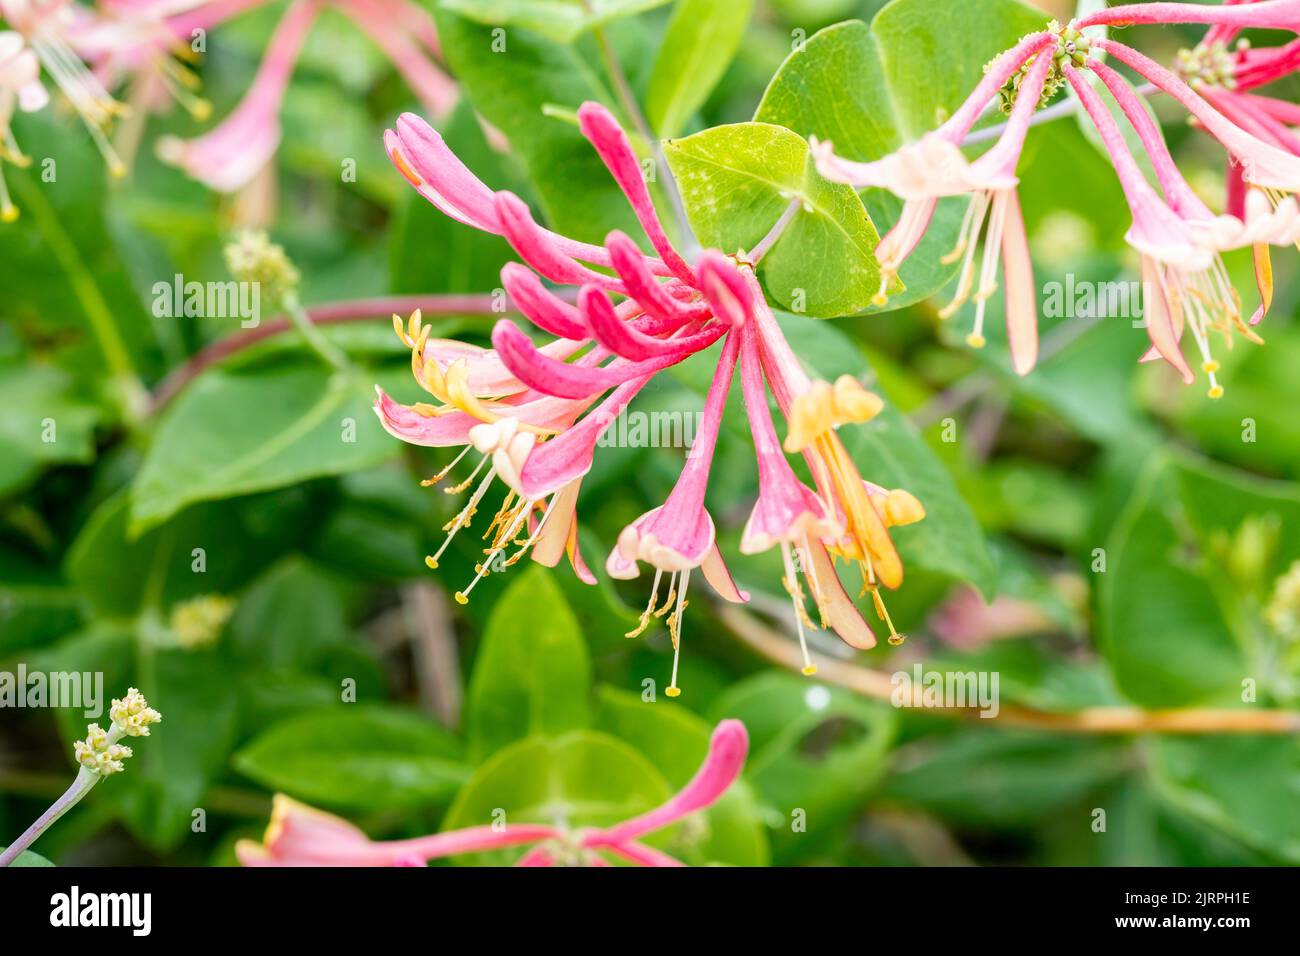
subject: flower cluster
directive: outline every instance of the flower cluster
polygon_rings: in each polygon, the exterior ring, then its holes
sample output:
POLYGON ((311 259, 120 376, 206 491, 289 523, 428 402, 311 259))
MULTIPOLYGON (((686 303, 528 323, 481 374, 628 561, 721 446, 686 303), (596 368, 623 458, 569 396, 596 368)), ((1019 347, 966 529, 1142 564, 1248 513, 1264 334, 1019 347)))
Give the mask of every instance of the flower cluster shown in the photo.
POLYGON ((112 700, 110 711, 110 716, 114 728, 126 736, 139 737, 150 735, 149 726, 161 721, 160 713, 149 706, 143 695, 136 688, 129 688, 125 698, 112 700))
POLYGON ((146 699, 134 688, 129 688, 126 697, 112 700, 110 710, 111 726, 107 732, 97 724, 88 725, 86 737, 74 743, 74 753, 78 763, 85 769, 100 776, 107 776, 124 770, 123 761, 133 755, 133 749, 118 742, 125 737, 142 737, 150 735, 150 726, 162 720, 158 711, 148 706, 146 699))
POLYGON ((74 753, 79 764, 84 768, 102 776, 106 776, 122 771, 124 767, 123 760, 132 756, 133 752, 131 748, 112 741, 112 732, 106 732, 97 724, 90 724, 87 729, 86 739, 74 742, 74 753))
POLYGON ((1063 27, 1054 21, 1044 32, 1029 35, 990 64, 983 80, 947 122, 918 141, 874 162, 856 163, 837 156, 831 143, 814 143, 819 171, 834 181, 891 190, 906 202, 899 222, 879 245, 882 302, 894 276, 927 231, 939 200, 953 195, 971 197, 958 241, 947 262, 961 262, 956 295, 942 315, 948 318, 972 296, 976 304, 974 326, 967 340, 972 347, 983 347, 986 304, 997 289, 1000 258, 1008 338, 1014 370, 1026 375, 1037 361, 1037 311, 1031 261, 1018 199, 1016 170, 1031 121, 1046 92, 1065 82, 1073 89, 1105 145, 1133 215, 1127 241, 1140 254, 1150 348, 1143 361, 1164 359, 1190 384, 1196 377, 1182 346, 1189 335, 1212 398, 1223 395, 1211 341, 1217 333, 1231 346, 1233 332, 1261 342, 1254 329, 1272 305, 1271 245, 1286 246, 1300 240, 1300 142, 1285 125, 1300 118, 1294 106, 1244 92, 1292 71, 1300 60, 1295 44, 1268 52, 1241 47, 1230 57, 1225 48, 1243 26, 1300 28, 1300 5, 1291 0, 1214 7, 1160 3, 1111 8, 1063 27), (1139 92, 1101 57, 1104 53, 1174 99, 1228 152, 1235 188, 1226 214, 1216 214, 1195 194, 1174 162, 1139 92), (1169 70, 1123 43, 1086 35, 1088 26, 1137 22, 1181 22, 1216 23, 1203 49, 1180 56, 1180 70, 1169 70), (1252 248, 1261 303, 1247 321, 1221 258, 1224 251, 1252 248), (1011 101, 1010 118, 995 145, 971 162, 961 146, 988 105, 999 95, 1011 101), (1084 72, 1092 72, 1113 98, 1154 168, 1157 184, 1148 182, 1116 119, 1084 72), (977 269, 975 251, 983 234, 985 251, 977 269))
MULTIPOLYGON (((0 31, 0 159, 22 167, 28 164, 9 127, 15 109, 30 112, 44 108, 50 99, 41 78, 43 70, 81 118, 113 176, 124 176, 148 115, 178 103, 200 122, 211 116, 211 105, 197 93, 199 81, 190 64, 206 49, 206 31, 266 2, 262 0, 107 0, 94 7, 65 0, 0 0, 0 14, 9 29, 0 31), (109 90, 126 90, 122 103, 109 90), (115 136, 113 126, 124 120, 115 136)), ((448 113, 459 95, 455 84, 436 63, 441 55, 432 17, 412 0, 294 0, 277 27, 252 85, 233 113, 212 131, 190 141, 164 136, 157 145, 160 156, 217 191, 233 192, 248 184, 267 164, 280 144, 279 107, 302 46, 322 10, 334 7, 348 17, 379 46, 426 108, 439 116, 448 113)), ((14 221, 18 214, 0 174, 0 222, 14 221)))
POLYGON ((422 866, 429 860, 470 853, 530 846, 517 862, 517 866, 610 866, 605 855, 640 866, 683 866, 675 857, 644 843, 642 839, 714 804, 724 795, 742 771, 748 751, 748 733, 740 720, 725 720, 714 729, 706 759, 692 779, 677 794, 657 808, 608 828, 575 830, 557 825, 525 823, 480 826, 398 841, 373 841, 347 821, 277 794, 270 823, 261 843, 242 839, 236 846, 236 855, 243 866, 422 866))
POLYGON ((517 195, 492 191, 458 160, 434 129, 415 115, 403 115, 384 141, 393 163, 419 193, 456 221, 506 238, 528 267, 512 262, 502 270, 503 283, 520 313, 551 340, 539 346, 514 320, 502 319, 492 331, 492 349, 432 337, 418 316, 394 319, 397 334, 410 349, 414 378, 438 402, 402 406, 380 390, 375 412, 390 434, 416 445, 463 448, 449 466, 424 484, 438 484, 471 451, 481 456, 471 472, 448 491, 472 491, 464 508, 447 524, 448 539, 426 562, 434 569, 453 538, 469 525, 495 480, 508 490, 483 534, 488 544, 474 580, 455 596, 462 603, 491 570, 525 557, 552 567, 566 554, 580 579, 594 581, 577 547, 576 507, 582 478, 591 468, 598 440, 633 398, 661 371, 717 346, 716 368, 691 452, 668 499, 623 528, 604 565, 612 577, 631 580, 645 564, 655 572, 651 593, 635 637, 655 618, 665 618, 676 651, 669 696, 679 693, 676 677, 688 587, 697 569, 722 599, 743 603, 749 596, 735 585, 717 546, 714 522, 704 503, 726 400, 737 369, 757 457, 759 494, 740 546, 745 554, 779 548, 803 643, 809 595, 822 623, 859 649, 875 645, 875 638, 838 579, 834 557, 858 564, 881 618, 888 621, 879 587, 898 588, 904 570, 887 528, 921 519, 925 512, 913 496, 864 481, 836 431, 842 425, 867 421, 881 409, 880 400, 851 378, 820 384, 807 377, 766 302, 747 255, 705 250, 688 263, 671 243, 653 205, 637 155, 613 115, 592 101, 578 109, 580 127, 626 196, 655 253, 649 256, 624 232, 611 232, 602 247, 578 242, 541 227, 517 195), (790 426, 783 449, 769 407, 768 390, 790 426), (797 477, 784 452, 802 455, 814 482, 811 489, 797 477), (558 295, 541 280, 579 287, 573 296, 558 295))
POLYGON ((189 599, 174 606, 169 616, 168 625, 180 647, 191 650, 210 646, 216 642, 235 608, 235 601, 227 596, 216 594, 206 594, 189 599))

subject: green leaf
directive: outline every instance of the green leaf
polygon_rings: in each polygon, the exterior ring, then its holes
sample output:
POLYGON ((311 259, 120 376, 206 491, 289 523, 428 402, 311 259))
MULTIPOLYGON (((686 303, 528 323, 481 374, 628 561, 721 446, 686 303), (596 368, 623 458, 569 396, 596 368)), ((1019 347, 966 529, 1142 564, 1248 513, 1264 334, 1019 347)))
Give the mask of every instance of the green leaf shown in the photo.
POLYGON ((512 582, 493 609, 473 671, 467 699, 467 729, 471 754, 479 761, 515 740, 531 736, 553 736, 588 725, 591 666, 581 632, 564 598, 545 569, 532 567, 512 582))
MULTIPOLYGON (((891 777, 884 791, 889 796, 970 825, 1000 827, 1017 826, 1048 818, 1086 799, 1126 770, 1126 743, 1117 741, 985 728, 963 729, 940 739, 918 744, 913 763, 891 777)), ((1079 826, 1086 827, 1089 819, 1085 810, 1079 809, 1079 826)))
POLYGON ((1133 497, 1107 543, 1107 567, 1100 584, 1100 642, 1121 690, 1131 699, 1154 709, 1214 702, 1239 703, 1243 680, 1256 680, 1262 691, 1286 692, 1284 680, 1275 687, 1273 669, 1263 663, 1280 652, 1260 620, 1260 604, 1270 594, 1274 579, 1300 556, 1300 486, 1258 479, 1215 466, 1160 456, 1150 462, 1133 497))
POLYGON ((1300 863, 1300 816, 1294 811, 1300 798, 1300 747, 1293 736, 1245 737, 1234 735, 1179 739, 1166 737, 1153 740, 1151 770, 1157 792, 1170 806, 1221 831, 1269 858, 1294 865, 1300 863))
POLYGON ((442 0, 441 5, 443 9, 486 25, 522 27, 561 44, 571 43, 585 32, 620 18, 630 16, 664 5, 669 0, 442 0))
POLYGON ((679 135, 694 112, 701 107, 725 72, 741 43, 753 8, 753 0, 734 0, 726 4, 713 0, 677 0, 651 74, 646 104, 647 119, 654 130, 662 137, 669 138, 679 135))
MULTIPOLYGON (((204 807, 204 795, 225 770, 227 759, 235 741, 238 702, 236 688, 225 671, 224 660, 216 651, 158 651, 151 660, 137 659, 137 676, 151 704, 164 715, 164 722, 154 729, 147 740, 134 741, 130 785, 111 791, 130 829, 153 847, 170 850, 190 834, 194 808, 204 807)), ((124 687, 113 692, 108 695, 123 693, 124 687)))
POLYGON ((360 705, 300 714, 268 729, 235 755, 235 769, 269 788, 289 793, 307 802, 348 809, 369 810, 415 807, 442 799, 468 777, 454 741, 428 719, 397 708, 360 705))
POLYGON ((31 481, 45 465, 60 463, 88 463, 95 457, 94 428, 100 413, 78 396, 71 377, 60 370, 32 363, 26 367, 0 367, 0 495, 14 491, 31 481))
MULTIPOLYGON (((29 850, 19 854, 9 865, 11 867, 53 867, 56 865, 44 857, 37 854, 29 850)), ((4 846, 0 846, 0 851, 8 848, 4 846)))
MULTIPOLYGON (((607 827, 652 809, 667 800, 671 791, 661 775, 647 759, 631 747, 604 734, 580 730, 559 738, 522 740, 498 752, 478 769, 457 795, 442 824, 443 831, 492 824, 503 819, 506 825, 525 822, 559 824, 569 828, 607 827)), ((502 865, 517 860, 523 851, 516 849, 458 857, 456 862, 469 865, 502 865)))
POLYGON ((744 777, 763 799, 778 864, 815 852, 820 842, 842 824, 880 780, 895 734, 897 722, 896 711, 811 680, 780 672, 766 672, 735 684, 710 710, 712 719, 738 718, 746 725, 751 743, 744 777), (800 810, 808 831, 796 833, 791 826, 800 810))
MULTIPOLYGON (((680 789, 693 777, 707 756, 712 728, 695 714, 671 704, 644 701, 638 695, 607 686, 598 687, 596 726, 640 750, 662 773, 672 788, 680 789)), ((767 866, 769 854, 768 843, 752 792, 739 780, 717 804, 700 814, 704 827, 685 828, 668 851, 692 863, 714 862, 740 866, 767 866)))
MULTIPOLYGON (((963 102, 982 77, 985 64, 1025 34, 1046 25, 1046 15, 1014 0, 973 0, 936 6, 928 0, 895 0, 878 13, 870 24, 850 20, 823 29, 793 51, 773 78, 755 114, 755 120, 784 126, 805 137, 814 136, 832 142, 840 155, 859 162, 878 159, 940 125, 963 102)), ((964 207, 960 199, 941 202, 926 236, 902 268, 901 280, 907 291, 868 311, 892 310, 930 296, 955 276, 956 265, 943 265, 939 260, 954 246, 964 207)), ((874 188, 863 193, 869 213, 877 223, 897 223, 902 206, 901 200, 874 188)))
POLYGON ((262 667, 298 666, 305 670, 312 669, 330 648, 344 643, 350 635, 343 590, 343 582, 297 557, 292 557, 274 567, 243 594, 227 629, 230 643, 236 651, 255 658, 262 667))
POLYGON ((81 619, 81 599, 56 570, 35 559, 27 551, 0 543, 0 661, 19 651, 39 646, 74 630, 81 619))
POLYGON ((894 0, 872 19, 871 28, 899 132, 910 141, 943 123, 967 98, 983 76, 985 65, 1028 33, 1045 28, 1049 15, 1019 0, 977 0, 938 7, 928 0, 894 0))
POLYGON ((160 614, 173 602, 202 594, 229 593, 257 575, 300 536, 308 518, 307 497, 299 488, 244 500, 228 506, 201 505, 187 510, 164 525, 133 539, 128 534, 128 493, 125 489, 104 501, 89 517, 69 550, 65 562, 65 574, 83 598, 104 617, 133 617, 148 609, 160 614))
POLYGON ((0 286, 6 290, 5 316, 27 335, 57 347, 58 363, 85 377, 87 394, 110 394, 117 403, 138 404, 143 398, 136 372, 150 373, 156 366, 155 338, 150 316, 144 311, 106 222, 104 206, 108 178, 103 161, 69 115, 57 121, 52 110, 16 115, 14 132, 24 151, 37 159, 30 169, 9 168, 6 178, 22 217, 5 228, 5 253, 0 258, 0 286))
POLYGON ((194 381, 166 412, 132 489, 132 532, 137 533, 154 527, 190 503, 238 496, 368 467, 396 455, 401 446, 384 433, 373 413, 374 373, 358 369, 332 374, 320 363, 289 363, 241 371, 211 370, 194 381))
POLYGON ((874 252, 880 236, 853 188, 828 182, 816 172, 806 140, 787 129, 767 123, 744 123, 713 128, 664 145, 664 153, 681 189, 692 228, 701 244, 728 252, 752 249, 776 224, 795 196, 804 204, 758 267, 769 294, 785 307, 821 318, 860 312, 879 290, 880 274, 874 252))

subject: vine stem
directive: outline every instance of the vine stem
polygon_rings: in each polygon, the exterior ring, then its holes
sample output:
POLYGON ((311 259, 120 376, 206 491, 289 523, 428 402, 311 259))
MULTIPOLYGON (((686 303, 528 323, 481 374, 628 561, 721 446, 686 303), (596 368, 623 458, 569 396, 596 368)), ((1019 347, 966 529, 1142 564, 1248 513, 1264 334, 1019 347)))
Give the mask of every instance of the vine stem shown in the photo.
POLYGON ((73 807, 102 779, 100 775, 82 768, 73 782, 59 798, 9 846, 0 855, 0 868, 8 867, 47 829, 73 807))
MULTIPOLYGON (((1135 707, 1109 706, 1093 707, 1071 712, 1054 712, 1004 704, 988 722, 996 726, 1012 726, 1051 732, 1112 735, 1128 735, 1153 732, 1179 734, 1231 733, 1250 734, 1300 734, 1300 712, 1274 709, 1189 709, 1150 711, 1135 707)), ((795 673, 804 666, 800 648, 746 610, 722 604, 717 609, 720 618, 744 644, 763 657, 795 673)), ((890 674, 814 654, 819 680, 875 700, 891 702, 897 689, 890 674)), ((978 707, 926 707, 926 712, 953 718, 980 718, 978 707)))
MULTIPOLYGON (((460 295, 429 294, 349 300, 303 308, 303 312, 314 326, 326 326, 371 319, 394 313, 408 313, 417 309, 432 315, 499 315, 494 296, 478 294, 460 295)), ((196 377, 211 366, 261 341, 279 335, 296 327, 293 321, 286 317, 279 317, 253 328, 245 329, 207 345, 164 379, 154 392, 149 409, 150 414, 157 413, 196 377)))

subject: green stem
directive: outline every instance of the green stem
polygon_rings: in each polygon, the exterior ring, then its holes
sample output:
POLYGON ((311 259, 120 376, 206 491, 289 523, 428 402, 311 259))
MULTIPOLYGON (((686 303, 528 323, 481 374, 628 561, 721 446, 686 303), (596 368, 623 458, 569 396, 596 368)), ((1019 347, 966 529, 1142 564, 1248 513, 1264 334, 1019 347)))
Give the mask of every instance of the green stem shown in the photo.
POLYGON ((16 178, 15 185, 22 193, 24 206, 31 210, 33 218, 56 260, 67 275, 72 292, 80 304, 112 375, 124 416, 133 425, 143 418, 149 403, 149 394, 135 368, 126 345, 114 321, 112 310, 104 298, 91 271, 82 260, 81 255, 41 190, 30 188, 26 179, 16 178))
POLYGON ((307 345, 325 362, 339 372, 350 368, 350 363, 346 355, 325 337, 315 325, 295 295, 291 293, 285 297, 282 304, 291 321, 302 336, 307 345))

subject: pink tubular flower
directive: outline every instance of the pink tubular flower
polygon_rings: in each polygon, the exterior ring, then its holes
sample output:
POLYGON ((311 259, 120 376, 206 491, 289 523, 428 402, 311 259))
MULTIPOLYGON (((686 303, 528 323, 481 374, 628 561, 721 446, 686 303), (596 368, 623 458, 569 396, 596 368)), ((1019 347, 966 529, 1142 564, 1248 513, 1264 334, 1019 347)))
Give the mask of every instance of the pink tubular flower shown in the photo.
POLYGON ((1015 47, 996 59, 975 91, 944 125, 895 153, 871 163, 854 163, 837 157, 830 142, 811 140, 819 171, 825 178, 857 186, 886 188, 905 200, 905 208, 897 226, 883 238, 876 252, 882 266, 882 284, 876 302, 881 305, 902 264, 914 250, 929 225, 939 198, 1000 189, 1012 189, 1016 184, 1014 169, 1028 127, 1007 131, 1011 134, 991 152, 995 158, 978 170, 966 161, 959 147, 990 100, 1032 60, 1058 42, 1050 31, 1027 36, 1015 47), (1009 159, 1012 176, 1005 176, 1009 159))
POLYGON ((1124 5, 1101 10, 1080 20, 1080 28, 1098 25, 1124 26, 1139 24, 1209 24, 1224 28, 1242 29, 1247 28, 1290 30, 1300 34, 1300 0, 1266 0, 1256 3, 1246 0, 1230 0, 1221 6, 1205 5, 1195 3, 1155 2, 1124 5))
POLYGON ((531 849, 518 859, 517 866, 610 865, 604 854, 642 866, 683 866, 680 861, 640 840, 714 804, 723 796, 742 772, 748 749, 748 734, 739 720, 724 720, 715 728, 704 763, 683 789, 661 806, 609 828, 570 830, 560 825, 513 823, 502 826, 486 825, 397 841, 371 841, 361 830, 345 820, 277 794, 271 820, 261 843, 241 839, 235 853, 243 866, 423 866, 427 861, 451 856, 530 845, 531 849))
POLYGON ((281 133, 279 118, 280 105, 302 45, 322 8, 321 0, 295 0, 276 29, 252 86, 235 111, 216 128, 197 139, 186 141, 170 136, 161 138, 157 145, 158 156, 165 161, 180 167, 190 176, 221 192, 233 192, 245 185, 264 167, 278 149, 281 133))
MULTIPOLYGON (((282 101, 303 44, 318 15, 328 7, 336 7, 364 30, 383 51, 432 115, 446 116, 459 96, 455 85, 433 61, 438 54, 436 33, 430 16, 409 0, 295 0, 276 28, 254 82, 232 114, 212 131, 190 141, 164 136, 158 143, 158 155, 217 191, 234 192, 248 184, 275 154, 281 137, 279 115, 282 101)), ((169 43, 220 19, 242 11, 261 0, 215 0, 165 20, 161 35, 169 43)), ((148 56, 136 45, 130 55, 137 59, 148 56)))
POLYGON ((887 288, 928 227, 939 197, 971 194, 957 246, 944 261, 962 263, 955 298, 940 314, 947 319, 973 295, 977 306, 974 328, 966 340, 973 348, 983 347, 986 303, 997 290, 997 266, 1002 259, 1007 325, 1013 365, 1018 374, 1027 374, 1036 363, 1038 343, 1037 316, 1032 265, 1018 197, 1016 169, 1034 112, 1042 99, 1050 75, 1060 59, 1076 55, 1075 46, 1085 40, 1049 31, 1025 37, 1017 46, 994 61, 983 81, 947 123, 918 142, 872 164, 847 163, 834 155, 831 143, 814 143, 819 171, 827 178, 859 187, 887 187, 906 201, 899 224, 882 240, 877 251, 883 275, 879 302, 883 303, 887 288), (968 162, 959 147, 987 104, 1012 80, 1021 75, 1008 125, 997 143, 976 161, 968 162), (976 254, 981 233, 985 232, 984 253, 976 284, 976 254))
POLYGON ((1134 218, 1126 239, 1141 255, 1151 349, 1143 360, 1164 359, 1190 384, 1196 377, 1182 351, 1183 332, 1189 331, 1214 398, 1223 395, 1211 346, 1211 335, 1220 332, 1231 346, 1233 329, 1259 343, 1251 327, 1261 321, 1273 300, 1269 245, 1290 245, 1300 238, 1300 140, 1287 125, 1300 119, 1300 108, 1243 91, 1285 75, 1300 65, 1300 41, 1274 51, 1253 51, 1245 44, 1231 57, 1226 46, 1243 26, 1277 26, 1295 3, 1241 1, 1216 7, 1155 3, 1107 10, 1063 27, 1053 21, 1046 33, 1031 35, 990 65, 987 76, 954 117, 919 143, 869 165, 844 162, 826 144, 816 146, 819 168, 825 176, 859 186, 887 187, 906 201, 901 221, 879 246, 883 272, 894 271, 919 242, 940 196, 969 192, 973 196, 952 261, 963 258, 957 297, 941 314, 948 317, 973 292, 979 307, 969 344, 981 346, 984 302, 995 288, 997 249, 1002 247, 1009 342, 1014 368, 1023 375, 1033 367, 1037 344, 1033 281, 1023 224, 1014 198, 1015 170, 1033 112, 1065 81, 1071 85, 1100 135, 1116 171, 1134 218), (1217 215, 1197 197, 1178 169, 1142 99, 1120 74, 1092 55, 1104 51, 1177 101, 1230 155, 1234 176, 1229 215, 1217 215), (1203 46, 1180 57, 1180 70, 1192 83, 1121 43, 1084 36, 1082 29, 1100 23, 1171 22, 1185 14, 1188 22, 1216 23, 1203 46), (1015 100, 999 143, 978 159, 968 163, 958 148, 977 115, 998 92, 1015 100), (1261 304, 1247 323, 1220 254, 1238 248, 1253 248, 1261 304), (1160 191, 1146 180, 1117 123, 1082 71, 1091 69, 1114 98, 1151 161, 1160 191), (974 248, 986 216, 989 223, 979 281, 975 283, 974 248))
POLYGON ((461 164, 430 125, 405 114, 384 140, 392 162, 420 194, 457 221, 506 238, 527 265, 506 265, 501 277, 518 310, 539 330, 557 338, 540 347, 515 321, 501 320, 492 331, 492 350, 429 338, 417 315, 406 326, 395 316, 398 334, 409 347, 417 379, 442 405, 400 406, 381 392, 375 409, 388 432, 415 444, 465 447, 436 483, 472 448, 483 457, 454 493, 475 487, 465 508, 447 525, 448 539, 426 563, 435 568, 453 536, 468 526, 493 481, 499 478, 510 491, 484 534, 489 546, 472 582, 456 596, 461 603, 494 567, 509 566, 531 551, 533 560, 553 567, 566 551, 584 581, 591 577, 576 550, 577 485, 592 466, 597 442, 631 400, 661 371, 722 343, 694 446, 668 499, 624 528, 605 564, 611 577, 637 578, 642 563, 655 570, 650 598, 632 638, 665 615, 674 646, 673 679, 666 693, 674 697, 688 585, 697 569, 722 599, 748 601, 727 570, 704 499, 728 393, 739 365, 758 455, 761 493, 743 545, 748 553, 782 545, 788 588, 802 614, 804 592, 796 582, 790 554, 796 550, 823 622, 856 648, 875 642, 837 578, 831 554, 859 563, 881 619, 888 620, 878 586, 899 587, 904 571, 886 528, 919 520, 925 513, 914 497, 865 483, 834 431, 843 424, 868 421, 882 403, 849 376, 832 385, 807 379, 766 303, 749 261, 707 250, 689 264, 675 249, 660 222, 630 143, 611 113, 594 102, 577 111, 581 129, 623 190, 656 255, 646 255, 630 237, 613 231, 602 247, 576 242, 537 225, 525 203, 510 193, 494 193, 461 164), (816 490, 799 484, 786 461, 766 407, 765 376, 790 426, 784 451, 805 455, 816 490), (552 292, 541 279, 580 287, 571 299, 552 292), (659 592, 666 576, 668 593, 660 604, 659 592))

